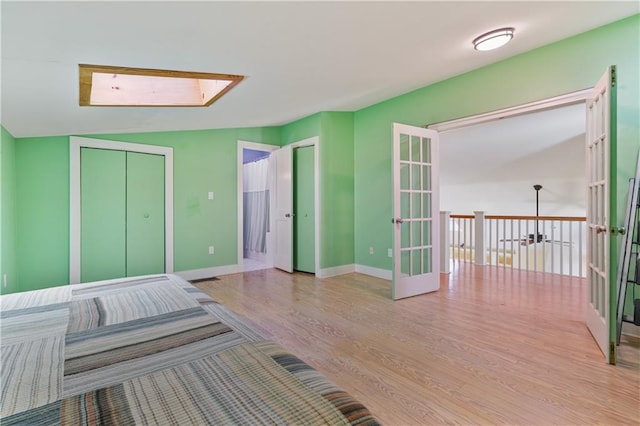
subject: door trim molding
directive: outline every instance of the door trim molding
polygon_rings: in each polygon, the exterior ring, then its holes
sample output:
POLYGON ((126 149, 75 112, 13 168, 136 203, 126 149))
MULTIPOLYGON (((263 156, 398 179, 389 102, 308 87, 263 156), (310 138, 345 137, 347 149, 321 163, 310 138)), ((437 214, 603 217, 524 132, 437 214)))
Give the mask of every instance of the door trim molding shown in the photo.
POLYGON ((81 166, 80 157, 81 148, 93 148, 161 155, 165 157, 165 273, 172 273, 174 269, 173 224, 173 148, 160 146, 139 144, 117 141, 70 136, 70 253, 69 278, 70 284, 80 283, 81 273, 81 246, 81 229, 80 170, 81 166))
POLYGON ((585 102, 591 94, 593 87, 585 89, 514 106, 451 120, 431 124, 424 127, 440 132, 444 132, 464 127, 493 121, 505 118, 553 108, 561 106, 566 106, 585 102))

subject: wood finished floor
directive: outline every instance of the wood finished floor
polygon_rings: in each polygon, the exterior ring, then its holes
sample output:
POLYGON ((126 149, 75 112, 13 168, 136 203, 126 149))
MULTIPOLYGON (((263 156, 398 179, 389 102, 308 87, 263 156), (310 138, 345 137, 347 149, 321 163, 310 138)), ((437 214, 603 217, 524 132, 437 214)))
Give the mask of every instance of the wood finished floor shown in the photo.
POLYGON ((289 274, 273 269, 223 276, 216 280, 196 284, 218 301, 252 321, 269 336, 357 398, 385 425, 479 424, 580 424, 640 425, 640 340, 623 336, 618 366, 608 366, 584 324, 583 300, 586 296, 584 280, 563 278, 553 275, 463 264, 449 275, 443 275, 439 292, 393 302, 389 282, 358 273, 325 279, 302 273, 289 274))

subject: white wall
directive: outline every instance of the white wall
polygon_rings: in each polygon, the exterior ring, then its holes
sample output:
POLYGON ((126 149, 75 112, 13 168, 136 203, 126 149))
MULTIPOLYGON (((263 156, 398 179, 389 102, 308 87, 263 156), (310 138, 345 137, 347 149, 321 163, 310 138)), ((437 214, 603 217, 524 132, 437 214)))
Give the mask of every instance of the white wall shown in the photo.
POLYGON ((524 215, 535 215, 536 192, 532 186, 537 183, 543 186, 539 193, 539 215, 570 216, 585 216, 585 165, 584 104, 501 120, 495 122, 442 133, 440 150, 441 178, 440 207, 455 214, 471 214, 477 209, 491 214, 524 215))

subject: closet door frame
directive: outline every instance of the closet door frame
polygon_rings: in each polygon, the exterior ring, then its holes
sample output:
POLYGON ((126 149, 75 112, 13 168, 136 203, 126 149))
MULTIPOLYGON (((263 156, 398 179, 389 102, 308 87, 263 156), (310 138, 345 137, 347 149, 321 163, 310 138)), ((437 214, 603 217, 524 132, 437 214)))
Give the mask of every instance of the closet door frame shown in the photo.
POLYGON ((165 210, 165 273, 174 273, 173 226, 173 149, 169 147, 157 146, 71 136, 70 141, 70 271, 69 278, 71 284, 80 283, 81 271, 81 218, 80 181, 81 161, 80 156, 82 148, 92 148, 160 155, 165 156, 165 210))

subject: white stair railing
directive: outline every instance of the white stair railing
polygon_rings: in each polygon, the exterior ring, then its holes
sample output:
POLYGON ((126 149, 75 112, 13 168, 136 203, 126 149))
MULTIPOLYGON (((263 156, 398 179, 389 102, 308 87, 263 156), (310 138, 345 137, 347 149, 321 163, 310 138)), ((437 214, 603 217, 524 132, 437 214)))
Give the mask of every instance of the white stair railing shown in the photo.
POLYGON ((449 230, 450 234, 448 248, 443 246, 443 251, 448 251, 453 262, 472 262, 479 264, 495 265, 515 269, 527 270, 582 277, 586 276, 586 219, 582 217, 542 216, 521 216, 487 215, 483 212, 475 212, 475 215, 449 215, 449 230))

